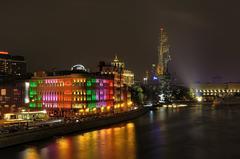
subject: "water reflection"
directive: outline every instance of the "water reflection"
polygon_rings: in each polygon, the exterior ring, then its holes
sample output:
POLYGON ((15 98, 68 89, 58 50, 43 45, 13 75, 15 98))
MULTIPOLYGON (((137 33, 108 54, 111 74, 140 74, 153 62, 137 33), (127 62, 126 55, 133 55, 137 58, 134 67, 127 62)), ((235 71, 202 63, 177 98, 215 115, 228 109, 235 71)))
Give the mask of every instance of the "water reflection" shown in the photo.
POLYGON ((57 155, 59 155, 54 158, 63 159, 71 159, 72 157, 72 147, 74 147, 74 144, 73 146, 70 138, 61 138, 57 140, 55 144, 57 152, 58 152, 57 155))
POLYGON ((29 148, 24 151, 21 155, 21 158, 24 159, 40 159, 40 156, 36 148, 32 147, 33 148, 29 148))
POLYGON ((122 159, 127 158, 131 159, 170 158, 176 158, 180 159, 193 158, 199 159, 206 158, 212 159, 213 158, 240 158, 240 153, 238 149, 240 138, 240 107, 222 107, 200 106, 202 105, 180 109, 162 108, 152 111, 129 123, 125 124, 119 124, 112 127, 81 134, 71 135, 56 139, 47 139, 41 142, 30 143, 25 145, 20 145, 7 149, 0 150, 1 158, 5 158, 10 159, 14 158, 23 159, 109 159, 122 159))
POLYGON ((89 158, 93 159, 100 158, 115 158, 113 159, 127 158, 136 159, 136 152, 135 129, 135 125, 132 123, 128 123, 123 125, 119 125, 118 127, 114 127, 105 129, 98 130, 71 137, 63 137, 58 139, 53 143, 43 148, 38 152, 37 148, 32 147, 28 148, 20 154, 20 158, 23 159, 53 159, 51 158, 58 159, 85 159, 89 158))

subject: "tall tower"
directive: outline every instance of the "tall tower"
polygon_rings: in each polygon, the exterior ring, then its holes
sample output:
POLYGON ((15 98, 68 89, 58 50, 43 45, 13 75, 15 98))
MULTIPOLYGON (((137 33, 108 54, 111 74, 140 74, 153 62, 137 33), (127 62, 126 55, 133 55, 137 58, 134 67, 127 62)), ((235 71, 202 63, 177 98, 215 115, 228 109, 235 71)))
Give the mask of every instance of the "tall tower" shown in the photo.
POLYGON ((168 68, 168 64, 170 60, 169 47, 168 40, 168 36, 166 32, 162 26, 160 29, 160 36, 158 48, 158 61, 156 69, 157 75, 160 77, 167 74, 168 68))

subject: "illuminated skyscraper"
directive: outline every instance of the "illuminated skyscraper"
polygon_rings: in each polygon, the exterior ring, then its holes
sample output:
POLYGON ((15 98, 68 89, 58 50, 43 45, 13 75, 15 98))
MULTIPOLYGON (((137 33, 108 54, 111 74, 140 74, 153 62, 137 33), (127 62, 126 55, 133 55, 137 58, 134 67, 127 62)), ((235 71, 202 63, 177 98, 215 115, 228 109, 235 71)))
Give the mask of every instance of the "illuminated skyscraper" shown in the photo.
POLYGON ((157 75, 160 77, 167 74, 168 68, 168 64, 170 60, 169 47, 168 40, 168 36, 165 30, 161 26, 160 31, 160 36, 158 50, 158 61, 156 69, 157 75))
POLYGON ((168 73, 168 66, 170 59, 171 61, 169 50, 168 36, 166 32, 162 26, 160 29, 160 32, 159 43, 157 51, 158 57, 157 64, 152 64, 152 66, 151 71, 147 71, 147 72, 144 78, 143 77, 143 82, 146 84, 159 84, 159 83, 163 76, 167 75, 168 73))

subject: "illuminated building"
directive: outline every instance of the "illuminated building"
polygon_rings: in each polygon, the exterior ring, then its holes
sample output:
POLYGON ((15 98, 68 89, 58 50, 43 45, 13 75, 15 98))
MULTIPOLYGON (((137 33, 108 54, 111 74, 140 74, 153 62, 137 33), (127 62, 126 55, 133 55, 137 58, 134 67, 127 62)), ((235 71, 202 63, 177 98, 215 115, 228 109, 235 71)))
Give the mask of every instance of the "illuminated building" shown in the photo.
POLYGON ((134 83, 134 75, 132 72, 132 71, 126 69, 125 67, 125 63, 120 61, 116 55, 114 59, 110 64, 108 64, 104 62, 100 62, 100 64, 99 65, 101 74, 109 74, 114 76, 114 96, 115 98, 114 103, 115 107, 123 107, 127 108, 132 105, 131 98, 131 94, 128 89, 129 89, 128 87, 132 86, 134 83))
POLYGON ((150 77, 149 75, 149 71, 146 71, 145 73, 145 77, 143 79, 143 84, 148 84, 148 81, 150 77))
POLYGON ((132 86, 134 83, 134 73, 131 71, 127 69, 126 70, 125 63, 120 61, 116 55, 114 59, 111 63, 112 67, 114 67, 117 72, 120 72, 122 74, 123 84, 127 85, 128 86, 132 86))
POLYGON ((7 83, 1 83, 0 86, 0 117, 3 113, 10 112, 14 112, 18 110, 18 108, 20 108, 24 106, 24 101, 25 93, 24 84, 23 82, 19 82, 13 81, 15 82, 7 83))
POLYGON ((81 113, 94 112, 100 112, 109 111, 113 109, 114 103, 114 90, 113 75, 103 75, 85 72, 83 69, 79 69, 58 73, 52 76, 48 76, 43 73, 40 74, 44 76, 35 75, 32 79, 26 82, 29 92, 25 99, 26 102, 29 102, 29 107, 33 109, 45 109, 49 112, 58 110, 58 115, 62 116, 66 113, 72 111, 81 113))
POLYGON ((143 83, 146 84, 155 85, 160 83, 160 79, 158 75, 157 74, 156 70, 156 66, 157 65, 153 64, 152 65, 150 72, 146 71, 146 74, 144 78, 143 79, 143 83))
POLYGON ((71 69, 73 71, 83 71, 87 72, 87 70, 84 66, 80 64, 78 64, 74 65, 71 69))
POLYGON ((160 31, 160 35, 158 49, 157 48, 158 52, 157 53, 158 57, 157 64, 152 64, 152 66, 151 71, 147 71, 145 76, 143 79, 143 83, 146 84, 151 84, 156 85, 154 84, 159 84, 161 79, 168 74, 168 66, 171 59, 170 57, 169 48, 170 48, 168 42, 168 36, 165 30, 161 26, 160 31))
POLYGON ((167 74, 168 68, 168 64, 170 60, 169 47, 168 40, 168 36, 165 30, 161 26, 160 31, 160 36, 158 50, 158 61, 156 69, 157 75, 160 77, 167 74))
POLYGON ((11 55, 7 52, 1 52, 0 50, 0 75, 3 76, 15 76, 19 77, 26 74, 26 63, 23 56, 15 56, 11 55))
POLYGON ((134 85, 134 75, 132 71, 128 70, 123 70, 123 83, 127 85, 127 86, 131 86, 134 85))
POLYGON ((190 91, 191 89, 192 96, 196 98, 198 101, 198 99, 202 99, 204 101, 212 101, 217 98, 219 97, 232 96, 236 94, 236 93, 240 93, 240 84, 238 83, 226 83, 220 84, 207 83, 203 84, 198 84, 191 86, 190 91))
POLYGON ((125 63, 119 60, 117 56, 116 55, 114 59, 111 63, 111 65, 115 67, 115 68, 124 69, 125 67, 125 63))

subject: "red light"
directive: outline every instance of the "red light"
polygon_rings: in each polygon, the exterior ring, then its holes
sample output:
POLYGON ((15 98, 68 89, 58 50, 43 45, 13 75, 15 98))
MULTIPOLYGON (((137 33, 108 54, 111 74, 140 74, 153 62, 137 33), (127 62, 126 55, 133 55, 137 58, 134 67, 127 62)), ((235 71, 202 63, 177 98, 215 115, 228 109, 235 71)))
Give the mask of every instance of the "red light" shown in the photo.
POLYGON ((72 93, 72 91, 70 90, 65 90, 64 93, 66 95, 71 95, 72 93))
POLYGON ((69 80, 67 81, 65 81, 65 86, 71 86, 72 84, 73 83, 69 80))

